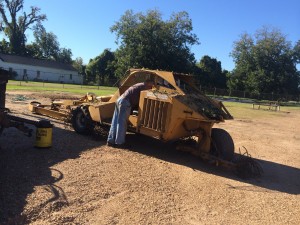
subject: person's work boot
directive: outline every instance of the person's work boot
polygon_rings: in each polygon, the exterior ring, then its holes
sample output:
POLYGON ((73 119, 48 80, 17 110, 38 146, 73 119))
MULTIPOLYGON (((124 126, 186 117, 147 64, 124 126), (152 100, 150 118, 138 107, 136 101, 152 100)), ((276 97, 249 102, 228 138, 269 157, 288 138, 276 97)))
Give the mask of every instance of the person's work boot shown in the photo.
POLYGON ((106 145, 110 147, 116 147, 116 144, 110 143, 112 142, 107 142, 107 144, 106 145))
POLYGON ((116 148, 125 149, 130 149, 132 146, 126 143, 122 143, 124 144, 116 144, 115 146, 116 148))

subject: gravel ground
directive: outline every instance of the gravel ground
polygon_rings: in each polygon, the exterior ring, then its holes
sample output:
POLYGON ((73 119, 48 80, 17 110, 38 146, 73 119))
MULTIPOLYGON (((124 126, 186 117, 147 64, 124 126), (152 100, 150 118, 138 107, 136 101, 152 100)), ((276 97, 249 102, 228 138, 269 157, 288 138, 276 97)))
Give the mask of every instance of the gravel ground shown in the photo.
MULTIPOLYGON (((79 135, 60 121, 51 120, 54 125, 53 132, 53 146, 49 149, 34 149, 35 137, 27 137, 14 128, 6 129, 0 138, 0 224, 160 224, 300 224, 300 126, 300 110, 294 110, 290 113, 270 113, 263 112, 261 116, 254 119, 246 115, 216 126, 227 130, 232 135, 237 149, 245 146, 254 158, 258 160, 265 171, 261 178, 245 180, 240 179, 234 174, 221 168, 210 165, 187 153, 175 151, 169 146, 143 136, 132 134, 127 134, 127 140, 133 147, 123 150, 105 146, 105 141, 95 141, 91 137, 79 135)), ((54 96, 21 92, 26 98, 18 101, 17 92, 8 92, 7 105, 15 114, 26 118, 37 119, 42 118, 27 111, 27 103, 33 100, 46 102, 54 96)))

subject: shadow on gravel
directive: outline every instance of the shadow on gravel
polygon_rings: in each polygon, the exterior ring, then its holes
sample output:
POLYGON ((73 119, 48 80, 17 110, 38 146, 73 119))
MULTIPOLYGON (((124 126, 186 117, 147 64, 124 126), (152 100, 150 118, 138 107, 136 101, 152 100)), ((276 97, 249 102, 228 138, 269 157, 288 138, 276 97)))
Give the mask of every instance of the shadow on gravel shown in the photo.
MULTIPOLYGON (((34 148, 34 137, 29 138, 25 136, 20 132, 13 128, 5 130, 0 139, 0 224, 24 224, 35 221, 35 219, 43 209, 47 205, 51 204, 51 208, 58 209, 68 204, 68 200, 62 189, 55 183, 64 178, 63 172, 50 167, 65 160, 79 157, 81 152, 97 147, 106 142, 94 141, 91 137, 79 135, 72 131, 55 127, 53 129, 53 146, 49 149, 38 149, 34 148), (21 215, 25 209, 27 196, 33 192, 36 186, 41 186, 51 194, 51 197, 46 199, 43 203, 38 203, 30 213, 30 218, 21 215)), ((287 166, 268 161, 258 160, 264 170, 264 175, 258 179, 241 180, 233 173, 222 168, 213 166, 206 163, 188 153, 176 151, 169 145, 144 136, 133 134, 127 134, 127 142, 132 144, 131 151, 157 158, 162 160, 192 168, 194 170, 212 174, 243 182, 244 186, 227 186, 230 188, 248 191, 273 192, 272 191, 298 195, 300 192, 300 169, 287 166)))
POLYGON ((189 167, 196 171, 200 171, 216 175, 243 182, 245 186, 232 186, 228 185, 228 188, 230 188, 248 191, 263 192, 281 192, 296 195, 300 194, 300 169, 277 163, 268 161, 255 159, 261 165, 264 172, 260 178, 252 179, 242 179, 232 172, 221 167, 217 167, 209 164, 194 156, 186 152, 175 151, 173 147, 169 145, 142 135, 131 134, 127 136, 127 142, 132 143, 132 147, 130 150, 166 161, 189 167))
POLYGON ((53 210, 57 210, 65 205, 69 204, 62 188, 54 184, 64 177, 62 172, 50 167, 67 159, 78 158, 81 152, 95 147, 99 147, 100 143, 93 140, 89 137, 79 135, 72 131, 53 127, 53 146, 48 149, 38 149, 33 147, 35 142, 35 135, 29 138, 25 136, 19 131, 14 128, 5 129, 0 139, 0 224, 24 224, 33 222, 46 205, 53 210), (41 186, 51 197, 45 199, 43 203, 35 203, 37 204, 30 213, 31 219, 21 215, 25 208, 27 196, 33 192, 36 186, 41 186))

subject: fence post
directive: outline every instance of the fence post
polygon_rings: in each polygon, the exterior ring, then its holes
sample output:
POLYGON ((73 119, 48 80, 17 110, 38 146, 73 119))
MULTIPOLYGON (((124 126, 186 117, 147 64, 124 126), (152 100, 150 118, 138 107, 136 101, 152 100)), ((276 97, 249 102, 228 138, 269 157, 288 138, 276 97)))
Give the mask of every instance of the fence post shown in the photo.
POLYGON ((216 86, 214 89, 214 96, 215 98, 216 90, 216 86))

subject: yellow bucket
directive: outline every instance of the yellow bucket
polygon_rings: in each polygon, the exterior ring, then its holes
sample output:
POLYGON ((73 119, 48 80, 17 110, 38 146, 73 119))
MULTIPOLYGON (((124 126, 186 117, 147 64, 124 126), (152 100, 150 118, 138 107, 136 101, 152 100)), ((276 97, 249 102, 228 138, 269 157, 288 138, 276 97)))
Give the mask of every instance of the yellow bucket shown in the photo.
POLYGON ((43 120, 37 124, 36 134, 36 138, 35 147, 40 148, 48 148, 52 146, 52 131, 53 125, 49 122, 51 121, 43 120))

